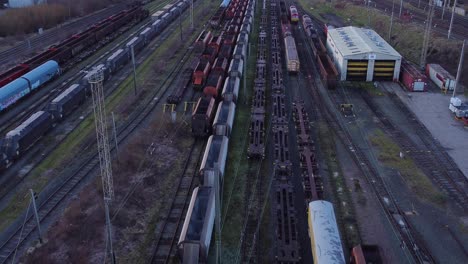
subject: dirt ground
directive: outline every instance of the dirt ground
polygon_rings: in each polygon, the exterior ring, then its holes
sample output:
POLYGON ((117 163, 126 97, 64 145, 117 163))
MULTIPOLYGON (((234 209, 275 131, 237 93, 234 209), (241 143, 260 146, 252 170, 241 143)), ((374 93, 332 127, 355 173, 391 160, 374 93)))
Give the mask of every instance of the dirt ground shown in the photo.
MULTIPOLYGON (((176 125, 155 120, 151 126, 135 135, 129 143, 121 149, 118 157, 119 163, 114 162, 113 169, 115 196, 111 209, 114 247, 118 261, 122 263, 131 263, 135 260, 146 258, 148 253, 146 246, 151 241, 158 214, 164 207, 164 202, 175 185, 174 180, 182 166, 183 159, 179 158, 187 151, 191 138, 188 129, 179 129, 179 132, 168 136, 170 131, 174 131, 176 125), (180 140, 174 141, 176 135, 180 140)), ((27 263, 102 263, 106 246, 105 235, 104 210, 102 196, 101 178, 96 178, 77 195, 75 200, 68 207, 60 220, 52 227, 47 235, 48 242, 27 255, 23 260, 27 263)))

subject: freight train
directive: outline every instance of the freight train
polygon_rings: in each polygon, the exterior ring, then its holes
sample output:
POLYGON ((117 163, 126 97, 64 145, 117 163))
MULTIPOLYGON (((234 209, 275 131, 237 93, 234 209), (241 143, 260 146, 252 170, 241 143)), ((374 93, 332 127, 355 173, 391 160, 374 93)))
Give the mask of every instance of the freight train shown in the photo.
MULTIPOLYGON (((226 163, 229 141, 233 126, 235 114, 235 98, 238 98, 239 87, 243 72, 243 58, 231 58, 229 70, 226 69, 225 62, 221 63, 224 74, 229 77, 224 83, 224 88, 222 94, 222 100, 218 105, 213 124, 203 121, 212 117, 216 107, 210 110, 200 111, 202 107, 207 108, 201 102, 206 102, 210 105, 216 102, 211 91, 200 99, 194 113, 200 114, 201 125, 191 126, 198 131, 205 131, 208 126, 213 126, 209 129, 214 132, 209 138, 205 150, 199 172, 201 186, 194 189, 177 245, 178 252, 182 263, 207 263, 215 219, 216 205, 215 201, 216 195, 222 196, 223 177, 226 163)), ((227 8, 235 6, 233 13, 238 15, 244 22, 240 28, 240 32, 247 32, 247 26, 253 26, 255 0, 232 0, 227 8)), ((234 47, 236 38, 231 35, 222 35, 223 41, 220 50, 226 45, 234 47)), ((217 99, 221 98, 221 84, 217 89, 217 99)), ((220 61, 229 58, 218 55, 216 59, 220 61)), ((233 17, 231 21, 240 21, 233 17)), ((219 62, 214 64, 220 66, 219 62)), ((246 40, 243 44, 247 44, 246 40)))
MULTIPOLYGON (((338 76, 338 72, 335 66, 327 52, 326 48, 322 41, 317 29, 311 19, 308 15, 302 15, 303 24, 303 28, 306 33, 308 37, 309 43, 312 49, 314 58, 317 63, 322 80, 325 86, 329 89, 333 89, 336 87, 338 76)), ((325 25, 325 30, 327 27, 325 25)))
MULTIPOLYGON (((68 115, 88 97, 91 95, 90 86, 88 80, 91 73, 99 69, 104 73, 104 81, 108 79, 110 75, 116 74, 118 70, 130 61, 130 55, 132 47, 136 54, 155 37, 159 35, 181 12, 178 11, 179 7, 183 11, 188 8, 190 0, 181 0, 176 7, 176 12, 163 19, 159 19, 141 31, 138 37, 133 38, 105 59, 103 63, 95 66, 92 71, 88 73, 76 83, 71 85, 49 103, 45 110, 35 113, 16 128, 6 134, 6 135, 0 142, 0 170, 7 168, 18 158, 24 154, 38 140, 58 122, 68 115)), ((57 61, 47 61, 47 62, 10 84, 14 84, 21 88, 22 93, 27 93, 31 90, 35 89, 52 78, 54 74, 58 73, 59 69, 57 61)), ((5 87, 0 90, 0 96, 4 94, 5 87)), ((168 10, 165 14, 170 14, 168 10)))
POLYGON ((288 72, 292 73, 296 73, 299 72, 300 68, 300 63, 296 45, 295 40, 292 34, 291 29, 289 22, 282 22, 282 34, 284 43, 285 51, 285 60, 288 72))
POLYGON ((217 102, 224 98, 231 100, 237 99, 240 82, 230 81, 228 86, 225 85, 226 81, 226 77, 231 76, 242 75, 243 61, 246 59, 248 36, 253 25, 253 9, 237 1, 231 1, 227 8, 229 9, 234 7, 233 16, 227 23, 219 35, 214 36, 208 31, 203 32, 198 38, 196 42, 198 47, 205 47, 194 70, 192 80, 194 88, 202 90, 205 97, 199 99, 192 114, 192 132, 194 136, 203 137, 210 135, 212 128, 211 124, 216 114, 216 107, 212 107, 212 101, 217 102))
POLYGON ((12 105, 25 96, 39 88, 44 84, 58 76, 60 72, 59 66, 63 68, 71 59, 77 57, 80 53, 99 42, 106 39, 110 34, 117 31, 124 25, 133 20, 140 21, 148 16, 148 11, 142 8, 141 4, 136 2, 127 9, 97 23, 82 32, 73 35, 59 44, 52 46, 43 52, 0 75, 0 113, 12 105))

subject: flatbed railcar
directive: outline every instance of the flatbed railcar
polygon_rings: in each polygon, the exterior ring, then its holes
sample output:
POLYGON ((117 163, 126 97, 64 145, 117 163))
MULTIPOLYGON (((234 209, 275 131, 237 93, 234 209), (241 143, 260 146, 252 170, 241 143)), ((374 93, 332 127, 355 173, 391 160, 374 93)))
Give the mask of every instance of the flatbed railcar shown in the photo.
POLYGON ((186 68, 178 78, 176 82, 175 83, 175 91, 167 98, 167 102, 171 104, 179 104, 182 99, 183 95, 187 89, 190 83, 192 77, 193 69, 191 68, 186 68))

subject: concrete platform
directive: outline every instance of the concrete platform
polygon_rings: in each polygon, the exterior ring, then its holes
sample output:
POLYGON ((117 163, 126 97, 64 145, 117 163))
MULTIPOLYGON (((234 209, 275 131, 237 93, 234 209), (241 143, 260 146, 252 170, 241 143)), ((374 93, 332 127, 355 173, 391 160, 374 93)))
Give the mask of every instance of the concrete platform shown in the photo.
MULTIPOLYGON (((437 140, 446 148, 447 152, 452 158, 466 177, 468 177, 468 128, 464 127, 462 122, 455 120, 454 115, 448 108, 450 100, 451 94, 446 94, 430 92, 408 92, 402 89, 398 83, 388 83, 379 83, 380 87, 396 94, 408 108, 412 110, 413 112, 437 140)), ((458 96, 464 101, 468 100, 464 95, 458 96)))

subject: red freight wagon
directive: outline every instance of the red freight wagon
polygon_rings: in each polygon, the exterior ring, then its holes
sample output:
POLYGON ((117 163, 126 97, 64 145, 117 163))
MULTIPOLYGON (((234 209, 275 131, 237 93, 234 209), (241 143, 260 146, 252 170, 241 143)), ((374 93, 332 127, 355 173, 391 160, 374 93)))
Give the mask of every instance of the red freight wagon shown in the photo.
POLYGON ((211 31, 209 31, 203 30, 205 31, 202 31, 196 40, 194 45, 195 50, 200 51, 204 50, 207 44, 211 41, 212 37, 212 35, 211 31))
POLYGON ((206 96, 211 96, 215 98, 221 93, 221 91, 224 79, 224 73, 212 72, 211 72, 206 82, 203 92, 206 96))
POLYGON ((25 64, 20 64, 22 65, 15 66, 15 67, 0 75, 0 88, 4 86, 9 83, 25 74, 30 71, 30 67, 29 66, 25 64))
POLYGON ((209 42, 208 46, 214 48, 216 51, 216 53, 219 52, 220 47, 222 42, 222 36, 215 36, 215 38, 214 36, 210 42, 209 42))
POLYGON ((334 89, 336 86, 337 78, 338 74, 336 69, 334 65, 327 54, 321 54, 317 57, 317 61, 319 66, 320 73, 328 89, 334 89))
POLYGON ((207 60, 212 64, 217 55, 217 49, 213 47, 208 46, 208 48, 207 46, 202 54, 202 58, 206 59, 207 60))
POLYGON ((236 35, 234 34, 230 34, 226 33, 224 37, 223 43, 229 45, 234 45, 236 42, 236 35))
POLYGON ((426 91, 427 87, 427 77, 415 67, 409 63, 405 61, 402 61, 400 75, 400 80, 408 90, 413 92, 418 91, 426 91))
POLYGON ((229 62, 227 58, 221 57, 217 57, 215 61, 212 68, 211 72, 215 72, 220 73, 224 75, 226 72, 227 68, 229 64, 229 62))
POLYGON ((192 81, 195 88, 201 88, 203 85, 210 70, 211 66, 210 62, 207 60, 203 59, 201 60, 200 60, 193 73, 192 81))

